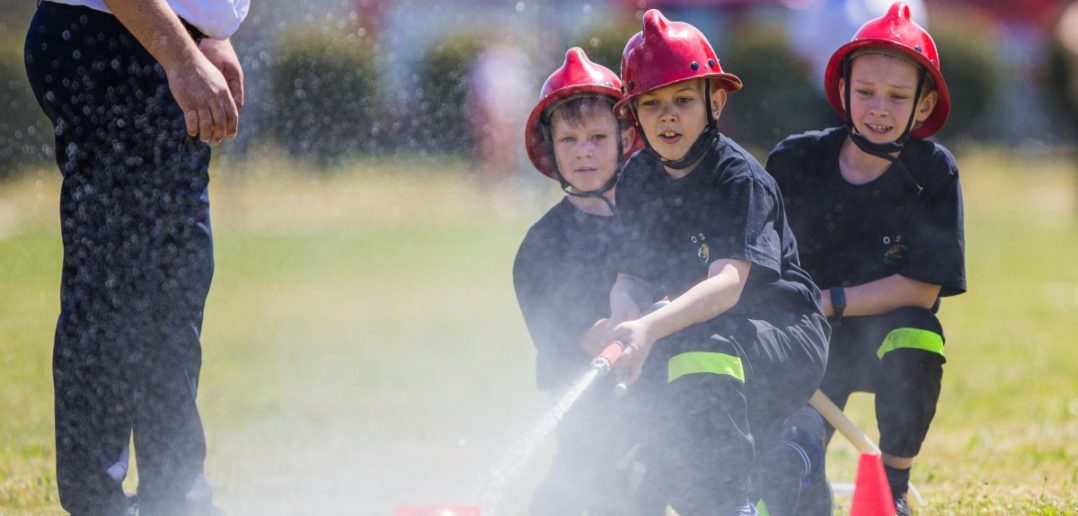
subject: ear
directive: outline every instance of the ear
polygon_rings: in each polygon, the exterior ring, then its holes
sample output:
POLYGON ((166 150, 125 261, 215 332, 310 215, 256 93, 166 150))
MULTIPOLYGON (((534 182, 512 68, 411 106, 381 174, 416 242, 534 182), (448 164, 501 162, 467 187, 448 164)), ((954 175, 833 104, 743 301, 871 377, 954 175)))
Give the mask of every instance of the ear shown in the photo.
POLYGON ((635 139, 636 131, 635 125, 628 125, 621 131, 621 146, 624 151, 628 151, 631 147, 635 139))
POLYGON ((719 119, 728 99, 728 93, 723 87, 717 87, 713 89, 711 96, 711 107, 712 114, 715 120, 719 119))
POLYGON ((848 111, 848 107, 846 105, 846 96, 845 92, 846 88, 846 82, 844 77, 839 79, 839 96, 843 111, 848 111))
POLYGON ((938 101, 938 91, 933 90, 923 97, 918 104, 915 119, 917 123, 923 123, 931 115, 938 101))

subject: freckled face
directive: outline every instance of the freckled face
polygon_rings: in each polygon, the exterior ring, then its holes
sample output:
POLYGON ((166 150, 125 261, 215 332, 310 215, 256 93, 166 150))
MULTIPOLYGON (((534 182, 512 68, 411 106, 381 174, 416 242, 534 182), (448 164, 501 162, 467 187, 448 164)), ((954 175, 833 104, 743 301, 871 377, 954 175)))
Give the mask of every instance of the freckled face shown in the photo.
MULTIPOLYGON (((905 59, 894 56, 870 53, 855 57, 851 67, 851 89, 849 110, 855 129, 872 142, 885 143, 897 140, 905 130, 911 112, 914 108, 914 98, 918 77, 918 67, 905 59)), ((937 97, 936 91, 922 95, 914 123, 925 121, 931 113, 937 97)), ((844 79, 839 83, 844 97, 847 84, 844 79)))

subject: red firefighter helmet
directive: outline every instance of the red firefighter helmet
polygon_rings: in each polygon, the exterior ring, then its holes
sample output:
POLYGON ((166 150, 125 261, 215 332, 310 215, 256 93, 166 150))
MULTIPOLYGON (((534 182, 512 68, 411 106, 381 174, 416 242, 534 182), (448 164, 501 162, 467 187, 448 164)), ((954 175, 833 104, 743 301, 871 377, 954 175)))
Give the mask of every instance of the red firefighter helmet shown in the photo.
POLYGON ((839 82, 843 75, 845 61, 855 51, 867 48, 882 48, 892 50, 918 63, 933 80, 938 94, 938 99, 933 111, 921 126, 911 131, 911 137, 925 138, 937 132, 947 120, 950 108, 949 91, 940 69, 940 61, 935 43, 927 31, 912 20, 909 6, 902 2, 895 2, 884 16, 869 21, 861 27, 850 41, 842 46, 832 55, 825 71, 825 89, 830 104, 842 119, 847 117, 842 104, 839 82))
MULTIPOLYGON (((541 121, 545 111, 553 105, 572 96, 587 94, 606 95, 616 102, 621 98, 621 82, 618 76, 611 70, 590 60, 580 47, 572 47, 566 53, 564 63, 548 77, 542 87, 539 101, 530 114, 525 129, 525 142, 528 155, 534 166, 542 173, 548 177, 556 179, 554 158, 544 136, 541 121)), ((629 148, 623 149, 625 156, 642 147, 635 142, 629 148)))
POLYGON ((656 9, 650 9, 644 14, 642 31, 631 37, 623 51, 621 69, 625 95, 615 108, 620 116, 630 116, 629 103, 640 95, 679 82, 695 79, 710 79, 730 93, 742 88, 742 81, 735 75, 724 72, 712 47, 702 33, 689 23, 669 21, 656 9))

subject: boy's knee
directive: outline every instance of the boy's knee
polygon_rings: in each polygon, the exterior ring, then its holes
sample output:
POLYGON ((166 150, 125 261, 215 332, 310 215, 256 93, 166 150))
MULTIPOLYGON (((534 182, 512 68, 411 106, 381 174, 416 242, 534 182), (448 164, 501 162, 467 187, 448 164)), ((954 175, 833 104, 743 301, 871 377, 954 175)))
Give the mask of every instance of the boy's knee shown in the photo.
POLYGON ((802 407, 785 421, 783 428, 783 446, 797 454, 802 460, 804 465, 803 478, 803 486, 809 485, 818 477, 822 476, 825 458, 826 427, 822 417, 816 410, 810 407, 802 407))

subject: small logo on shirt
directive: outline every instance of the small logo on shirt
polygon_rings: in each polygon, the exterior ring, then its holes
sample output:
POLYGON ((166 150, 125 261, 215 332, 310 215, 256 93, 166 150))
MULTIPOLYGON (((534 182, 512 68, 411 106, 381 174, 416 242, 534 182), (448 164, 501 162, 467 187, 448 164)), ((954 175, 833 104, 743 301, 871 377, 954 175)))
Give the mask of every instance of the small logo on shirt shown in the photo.
POLYGON ((883 260, 885 264, 890 266, 895 265, 901 262, 903 258, 903 254, 906 249, 906 245, 902 241, 902 235, 898 235, 894 237, 886 236, 883 237, 883 244, 887 249, 883 256, 883 260))
POLYGON ((697 246, 696 254, 702 265, 708 265, 710 260, 710 249, 707 243, 705 234, 701 232, 691 237, 691 242, 697 246))

